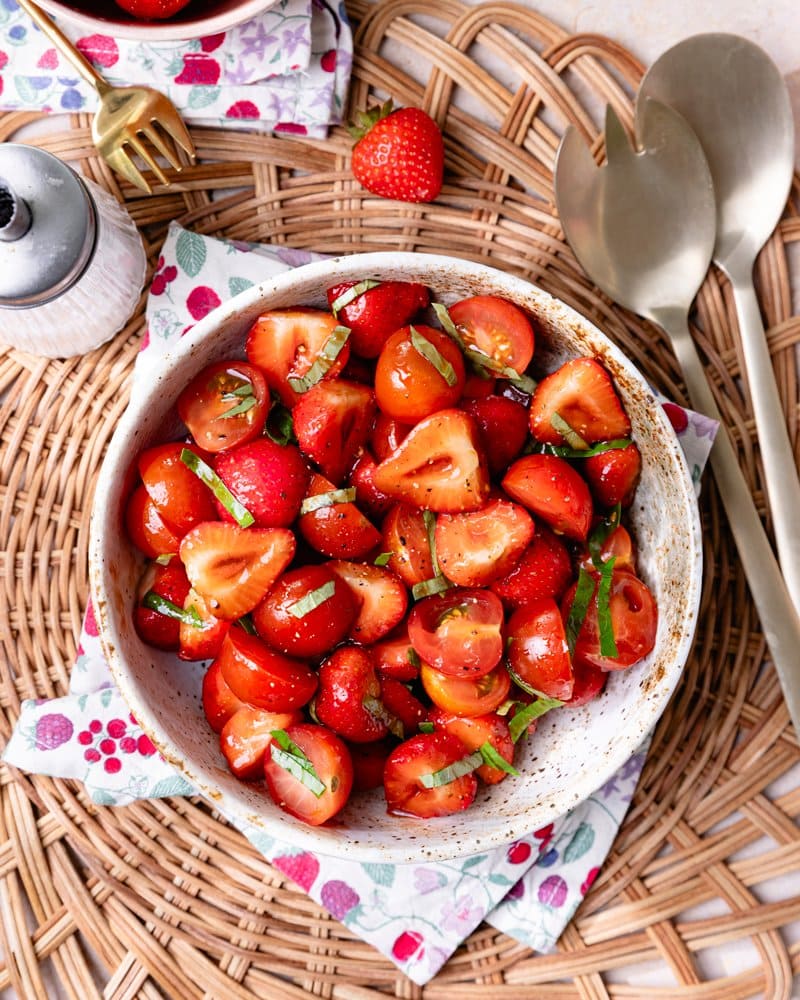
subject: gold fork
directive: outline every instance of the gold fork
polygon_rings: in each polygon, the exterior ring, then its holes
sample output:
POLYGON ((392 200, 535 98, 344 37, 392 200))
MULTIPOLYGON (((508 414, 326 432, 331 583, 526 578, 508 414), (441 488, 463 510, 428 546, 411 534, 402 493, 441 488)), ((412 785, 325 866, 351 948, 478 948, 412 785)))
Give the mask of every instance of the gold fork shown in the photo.
POLYGON ((103 79, 50 18, 31 0, 18 0, 19 4, 50 40, 58 47, 84 79, 97 91, 99 104, 92 123, 92 136, 99 153, 118 174, 149 194, 153 191, 146 178, 133 161, 129 149, 136 153, 162 184, 169 185, 169 180, 145 144, 146 139, 178 173, 182 170, 182 164, 165 136, 172 140, 186 152, 193 162, 195 157, 194 144, 176 108, 168 98, 152 88, 143 86, 115 87, 103 79))

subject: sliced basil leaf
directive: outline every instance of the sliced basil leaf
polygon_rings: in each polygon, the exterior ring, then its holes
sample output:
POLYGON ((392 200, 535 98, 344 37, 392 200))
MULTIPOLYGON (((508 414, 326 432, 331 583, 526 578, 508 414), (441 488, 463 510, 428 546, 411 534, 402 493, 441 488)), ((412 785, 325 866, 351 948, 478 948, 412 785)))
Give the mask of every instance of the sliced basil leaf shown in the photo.
POLYGON ((606 540, 621 522, 621 504, 617 504, 595 528, 589 536, 587 545, 594 565, 600 571, 603 562, 601 556, 602 547, 606 540))
POLYGON ((350 328, 343 326, 337 326, 327 338, 314 362, 305 374, 299 377, 289 377, 288 381, 292 389, 298 393, 304 393, 323 378, 337 360, 339 354, 345 345, 350 335, 350 328))
POLYGON ((275 400, 271 407, 264 430, 266 434, 273 442, 282 445, 296 442, 293 425, 291 411, 278 400, 275 400))
POLYGON ((432 307, 443 328, 444 332, 458 345, 462 352, 466 353, 467 346, 463 340, 446 307, 440 303, 433 303, 432 307))
POLYGON ((407 659, 410 664, 416 668, 420 668, 421 664, 421 660, 419 655, 413 647, 409 647, 407 654, 407 659))
POLYGON ((427 509, 423 511, 423 519, 426 530, 430 553, 433 573, 434 577, 442 575, 439 566, 436 551, 435 538, 436 516, 434 512, 427 509))
POLYGON ((458 377, 452 365, 440 352, 435 345, 414 327, 410 326, 410 337, 411 343, 415 350, 431 364, 450 387, 456 386, 458 377))
POLYGON ((420 732, 426 734, 430 734, 435 731, 435 727, 433 723, 428 721, 423 721, 418 724, 418 728, 420 732))
POLYGON ((500 754, 490 742, 486 741, 477 749, 485 764, 489 766, 515 776, 519 776, 519 771, 500 754))
POLYGON ((246 632, 251 635, 256 635, 257 631, 253 622, 251 615, 248 613, 237 619, 237 624, 246 632))
POLYGON ((155 560, 157 564, 162 565, 168 565, 174 557, 175 557, 176 553, 167 553, 158 555, 155 560))
POLYGON ((475 752, 456 761, 452 764, 434 772, 421 775, 419 780, 423 787, 430 789, 448 784, 461 777, 474 771, 484 763, 483 756, 479 751, 475 752))
POLYGON ((305 498, 302 503, 300 509, 300 514, 303 515, 319 509, 341 503, 353 502, 356 498, 356 487, 348 487, 350 488, 339 489, 331 491, 305 498))
POLYGON ((506 716, 516 705, 523 704, 515 699, 506 699, 495 711, 496 714, 502 717, 506 716))
POLYGON ((191 605, 185 609, 177 605, 154 591, 150 590, 143 596, 142 605, 163 615, 194 627, 202 627, 202 620, 195 607, 191 605))
POLYGON ((570 655, 573 655, 579 632, 584 621, 595 589, 595 578, 582 566, 579 571, 577 585, 565 626, 566 637, 570 655))
POLYGON ((390 551, 381 553, 375 558, 373 564, 379 567, 383 567, 387 566, 394 554, 394 553, 390 551))
POLYGON ((180 454, 180 460, 209 488, 225 509, 234 519, 240 527, 250 527, 255 520, 252 514, 233 495, 217 474, 200 457, 190 450, 183 448, 180 454))
POLYGON ((320 606, 335 595, 335 581, 330 580, 319 587, 307 593, 298 601, 288 607, 288 612, 297 619, 301 619, 320 606))
POLYGON ((611 557, 603 563, 600 573, 600 581, 598 586, 597 603, 598 628, 600 641, 600 655, 615 659, 619 655, 614 636, 612 618, 609 604, 615 557, 611 557))
POLYGON ((559 700, 542 696, 522 709, 509 721, 509 733, 513 742, 517 743, 533 721, 552 709, 561 707, 565 703, 559 700))
POLYGON ((237 416, 250 410, 256 403, 256 399, 253 392, 253 385, 249 382, 245 382, 244 384, 232 390, 222 393, 221 398, 223 402, 233 402, 234 404, 231 408, 220 414, 220 418, 227 418, 237 416))
POLYGON ((589 449, 589 445, 581 436, 558 412, 554 412, 550 419, 550 424, 567 442, 571 448, 580 451, 585 451, 589 449))
POLYGON ((442 592, 454 586, 447 578, 440 574, 440 575, 418 583, 412 587, 412 597, 416 600, 442 592))
POLYGON ((339 311, 369 290, 379 286, 382 282, 371 279, 366 279, 353 285, 336 298, 331 305, 331 310, 336 318, 338 316, 339 311))
POLYGON ((565 446, 560 446, 538 442, 534 443, 529 453, 548 454, 568 459, 588 458, 614 450, 620 450, 629 446, 633 441, 629 438, 622 438, 597 443, 582 449, 565 446))
POLYGON ((302 750, 288 735, 284 730, 275 730, 270 733, 278 745, 270 744, 270 753, 272 760, 298 780, 318 798, 327 790, 325 785, 319 777, 312 762, 302 750))

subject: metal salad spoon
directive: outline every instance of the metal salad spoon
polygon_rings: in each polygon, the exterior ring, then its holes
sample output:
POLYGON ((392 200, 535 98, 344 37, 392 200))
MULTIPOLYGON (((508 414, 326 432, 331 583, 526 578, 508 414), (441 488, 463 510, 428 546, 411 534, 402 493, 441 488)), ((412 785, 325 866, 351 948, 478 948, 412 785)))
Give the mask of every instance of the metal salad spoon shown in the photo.
MULTIPOLYGON (((638 104, 636 120, 637 149, 632 148, 617 116, 609 106, 606 119, 606 166, 598 167, 574 127, 564 134, 555 163, 555 189, 558 212, 568 241, 591 280, 618 303, 661 326, 670 337, 694 408, 721 422, 721 417, 688 327, 688 312, 708 270, 716 236, 716 211, 710 171, 700 142, 681 115, 651 98, 638 104)), ((796 732, 800 733, 800 618, 795 610, 727 431, 721 425, 709 459, 796 732)))
POLYGON ((699 34, 680 42, 660 56, 643 79, 638 100, 657 99, 678 111, 688 122, 704 149, 714 186, 718 227, 712 259, 730 278, 737 314, 747 381, 750 391, 778 553, 785 580, 796 607, 800 611, 800 482, 753 283, 755 258, 781 218, 790 189, 794 170, 794 123, 788 90, 779 70, 759 46, 732 33, 699 34))

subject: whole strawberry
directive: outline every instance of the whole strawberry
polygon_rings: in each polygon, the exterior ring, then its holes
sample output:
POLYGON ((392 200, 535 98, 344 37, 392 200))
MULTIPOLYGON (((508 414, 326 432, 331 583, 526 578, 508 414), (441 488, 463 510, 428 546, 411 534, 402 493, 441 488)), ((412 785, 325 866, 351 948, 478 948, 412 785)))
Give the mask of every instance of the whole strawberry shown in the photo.
POLYGON ((382 106, 367 112, 358 112, 349 132, 358 139, 352 153, 352 168, 354 176, 368 191, 383 197, 409 202, 430 202, 438 196, 442 185, 444 161, 444 148, 442 135, 436 123, 421 109, 412 107, 393 110, 390 99, 382 106))

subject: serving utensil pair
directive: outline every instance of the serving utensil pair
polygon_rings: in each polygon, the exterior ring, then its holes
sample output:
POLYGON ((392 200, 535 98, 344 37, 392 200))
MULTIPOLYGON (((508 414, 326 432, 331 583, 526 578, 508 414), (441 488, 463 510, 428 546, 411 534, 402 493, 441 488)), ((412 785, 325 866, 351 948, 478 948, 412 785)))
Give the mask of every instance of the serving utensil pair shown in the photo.
POLYGON ((556 202, 566 237, 591 280, 616 301, 662 327, 670 337, 694 408, 721 422, 721 417, 688 327, 688 313, 712 260, 726 272, 732 284, 782 574, 725 428, 721 428, 709 458, 796 732, 800 733, 800 594, 800 487, 751 276, 755 258, 780 218, 793 176, 794 132, 789 98, 779 71, 758 46, 731 34, 706 34, 683 41, 664 54, 644 77, 635 108, 637 149, 633 149, 617 116, 609 106, 606 121, 606 165, 599 169, 575 130, 569 129, 561 142, 555 169, 556 202))
POLYGON ((143 86, 117 87, 108 83, 47 15, 33 0, 18 0, 19 4, 41 30, 60 50, 83 78, 98 93, 99 105, 92 122, 92 137, 98 151, 114 170, 134 185, 147 193, 152 193, 151 183, 133 159, 136 154, 162 185, 169 185, 170 181, 149 147, 153 147, 177 173, 183 167, 173 143, 184 150, 193 162, 195 154, 193 141, 175 106, 166 96, 152 88, 143 86))

